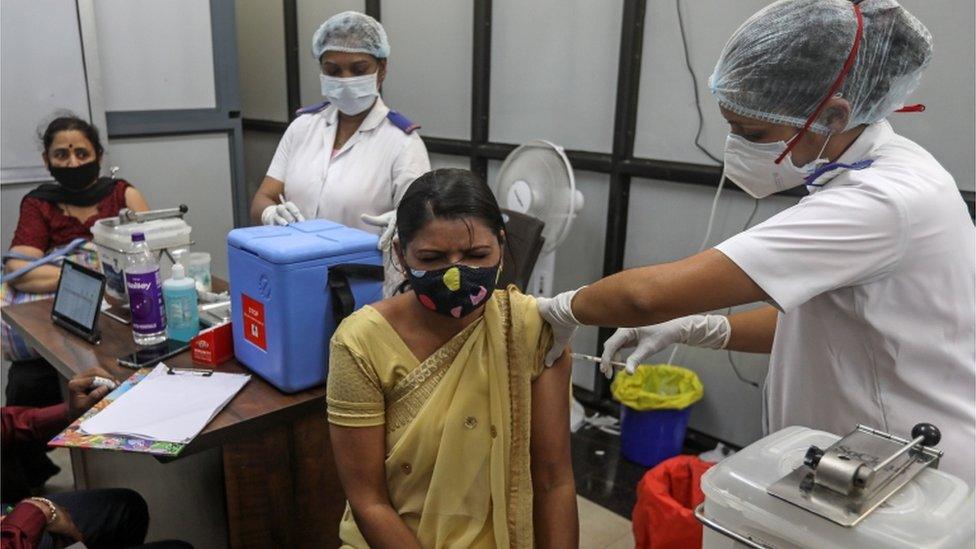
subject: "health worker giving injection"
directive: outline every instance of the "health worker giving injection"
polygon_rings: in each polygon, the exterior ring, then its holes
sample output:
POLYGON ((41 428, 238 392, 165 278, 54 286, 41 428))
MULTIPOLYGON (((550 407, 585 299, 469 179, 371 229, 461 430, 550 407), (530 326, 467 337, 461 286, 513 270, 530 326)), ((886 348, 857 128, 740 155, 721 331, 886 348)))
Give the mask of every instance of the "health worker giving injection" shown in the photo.
POLYGON ((953 177, 926 149, 895 132, 886 117, 901 110, 932 57, 932 36, 923 24, 894 0, 780 0, 754 14, 731 36, 708 83, 730 128, 724 155, 724 175, 756 199, 801 185, 810 192, 795 205, 708 250, 675 262, 626 270, 578 290, 538 301, 540 314, 552 325, 560 350, 579 324, 623 327, 605 343, 603 369, 617 351, 634 346, 628 369, 673 343, 771 354, 765 389, 765 428, 769 433, 795 424, 844 435, 860 423, 904 435, 918 422, 935 423, 943 432, 941 469, 974 484, 976 361, 976 230, 953 177), (701 314, 751 302, 760 306, 731 316, 701 314))

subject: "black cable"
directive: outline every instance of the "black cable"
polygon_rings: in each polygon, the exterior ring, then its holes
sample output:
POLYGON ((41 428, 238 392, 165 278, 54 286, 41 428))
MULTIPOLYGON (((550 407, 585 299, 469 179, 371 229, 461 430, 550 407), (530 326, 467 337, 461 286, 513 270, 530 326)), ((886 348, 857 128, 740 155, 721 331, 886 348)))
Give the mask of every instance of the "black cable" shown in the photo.
POLYGON ((750 215, 744 225, 742 230, 744 231, 748 229, 750 226, 758 210, 759 204, 759 199, 754 199, 754 203, 752 211, 750 215))
POLYGON ((689 49, 685 30, 681 8, 681 0, 676 0, 676 7, 680 34, 684 52, 686 66, 693 83, 693 89, 698 119, 698 126, 694 142, 697 148, 704 154, 719 165, 723 164, 723 161, 707 150, 700 142, 701 135, 703 131, 704 121, 696 75, 691 64, 689 49))
POLYGON ((752 386, 756 388, 760 388, 759 383, 748 379, 741 375, 738 368, 733 359, 731 349, 727 353, 729 362, 732 367, 733 371, 735 375, 740 381, 744 383, 752 386))

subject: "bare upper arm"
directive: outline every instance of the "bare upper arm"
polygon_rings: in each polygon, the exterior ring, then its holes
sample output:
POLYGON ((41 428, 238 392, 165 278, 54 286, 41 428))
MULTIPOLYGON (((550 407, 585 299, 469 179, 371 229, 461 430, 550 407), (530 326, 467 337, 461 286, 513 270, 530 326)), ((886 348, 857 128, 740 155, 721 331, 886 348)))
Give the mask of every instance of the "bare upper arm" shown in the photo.
POLYGON ((651 272, 647 278, 649 282, 644 295, 652 302, 655 309, 664 312, 671 318, 724 308, 730 306, 767 300, 768 296, 740 267, 717 249, 709 249, 684 259, 669 264, 647 267, 651 272))
POLYGON ((125 191, 124 197, 125 199, 126 207, 136 212, 144 212, 149 210, 149 207, 142 193, 136 188, 130 185, 125 191))
POLYGON ((265 176, 262 181, 255 195, 261 195, 274 201, 278 201, 278 195, 284 193, 285 189, 285 183, 269 176, 265 176))
POLYGON ((572 478, 572 464, 570 450, 570 382, 572 367, 571 355, 568 348, 552 367, 546 369, 532 384, 530 455, 532 464, 533 483, 544 488, 572 478))
POLYGON ((330 437, 340 480, 349 502, 354 512, 359 508, 378 503, 389 504, 389 499, 386 481, 385 464, 385 426, 363 427, 346 427, 330 424, 330 437))

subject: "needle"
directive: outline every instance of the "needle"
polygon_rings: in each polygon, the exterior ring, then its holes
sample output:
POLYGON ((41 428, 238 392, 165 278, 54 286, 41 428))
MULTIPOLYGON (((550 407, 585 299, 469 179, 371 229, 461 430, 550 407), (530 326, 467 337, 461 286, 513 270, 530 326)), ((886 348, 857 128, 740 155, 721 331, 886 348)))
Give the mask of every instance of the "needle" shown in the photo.
MULTIPOLYGON (((573 352, 571 357, 583 360, 590 361, 595 363, 600 364, 602 360, 601 358, 596 356, 573 352)), ((626 369, 626 364, 622 362, 616 361, 612 361, 609 363, 618 369, 626 369)))

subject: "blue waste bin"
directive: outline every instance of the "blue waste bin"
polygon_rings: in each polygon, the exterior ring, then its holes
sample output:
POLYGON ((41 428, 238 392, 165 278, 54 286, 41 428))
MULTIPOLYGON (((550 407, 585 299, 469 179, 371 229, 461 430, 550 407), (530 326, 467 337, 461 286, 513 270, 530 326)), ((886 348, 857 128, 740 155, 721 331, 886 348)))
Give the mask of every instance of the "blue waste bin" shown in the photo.
POLYGON ((680 410, 662 410, 636 411, 622 404, 621 409, 621 450, 624 458, 647 467, 652 467, 665 460, 680 454, 683 447, 687 426, 690 415, 690 407, 680 410))
POLYGON ((614 396, 621 404, 621 450, 624 458, 647 467, 652 467, 665 460, 679 454, 683 447, 691 406, 703 397, 703 386, 695 373, 688 369, 671 365, 640 365, 633 374, 618 372, 611 387, 614 396))

